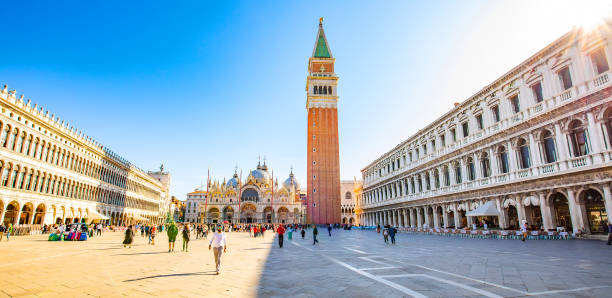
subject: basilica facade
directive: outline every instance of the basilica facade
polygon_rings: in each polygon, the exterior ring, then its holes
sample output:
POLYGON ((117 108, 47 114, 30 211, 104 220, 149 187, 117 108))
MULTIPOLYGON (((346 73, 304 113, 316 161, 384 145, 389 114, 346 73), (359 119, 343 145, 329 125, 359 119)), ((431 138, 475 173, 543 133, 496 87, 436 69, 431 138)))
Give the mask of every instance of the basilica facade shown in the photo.
POLYGON ((226 221, 230 223, 303 223, 305 219, 305 209, 300 198, 300 186, 292 172, 280 185, 278 179, 274 179, 265 162, 263 165, 258 164, 255 170, 250 171, 244 182, 236 172, 230 180, 216 181, 209 183, 207 191, 204 186, 187 194, 185 217, 185 222, 202 223, 220 223, 226 221))
POLYGON ((474 221, 483 219, 469 216, 470 212, 486 204, 488 210, 495 210, 497 215, 487 218, 489 225, 511 230, 526 220, 529 226, 550 230, 566 228, 569 232, 604 233, 612 206, 612 88, 610 67, 612 59, 612 35, 608 25, 591 31, 574 29, 524 61, 419 131, 367 165, 362 170, 364 185, 358 204, 359 222, 367 225, 390 224, 402 227, 470 227, 474 221))
POLYGON ((44 224, 80 222, 95 218, 112 225, 122 225, 139 222, 161 223, 167 216, 170 203, 169 188, 171 175, 162 168, 158 171, 145 172, 109 149, 76 129, 38 105, 24 100, 23 95, 17 98, 16 91, 11 91, 5 86, 0 93, 0 221, 5 225, 12 224, 17 227, 22 226, 36 230, 44 224))

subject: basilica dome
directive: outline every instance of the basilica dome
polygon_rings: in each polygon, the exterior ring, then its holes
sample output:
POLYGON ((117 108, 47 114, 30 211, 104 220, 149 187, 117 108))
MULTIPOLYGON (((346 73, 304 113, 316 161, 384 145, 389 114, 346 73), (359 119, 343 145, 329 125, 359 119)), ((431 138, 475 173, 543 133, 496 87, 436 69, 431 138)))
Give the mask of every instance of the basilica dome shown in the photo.
POLYGON ((298 182, 295 178, 292 172, 289 177, 283 183, 283 187, 287 189, 289 192, 291 189, 291 187, 294 187, 296 191, 299 191, 300 187, 298 182))
POLYGON ((232 178, 226 182, 226 187, 231 188, 237 188, 238 186, 238 177, 235 173, 233 177, 234 178, 232 178))

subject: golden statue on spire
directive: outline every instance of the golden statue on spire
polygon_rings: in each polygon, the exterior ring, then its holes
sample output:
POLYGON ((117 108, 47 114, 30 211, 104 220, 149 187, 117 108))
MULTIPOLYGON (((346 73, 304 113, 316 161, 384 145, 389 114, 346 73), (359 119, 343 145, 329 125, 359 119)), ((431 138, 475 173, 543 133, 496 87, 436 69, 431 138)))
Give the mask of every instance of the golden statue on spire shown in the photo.
POLYGON ((319 25, 322 25, 323 19, 323 17, 320 17, 319 20, 319 25))

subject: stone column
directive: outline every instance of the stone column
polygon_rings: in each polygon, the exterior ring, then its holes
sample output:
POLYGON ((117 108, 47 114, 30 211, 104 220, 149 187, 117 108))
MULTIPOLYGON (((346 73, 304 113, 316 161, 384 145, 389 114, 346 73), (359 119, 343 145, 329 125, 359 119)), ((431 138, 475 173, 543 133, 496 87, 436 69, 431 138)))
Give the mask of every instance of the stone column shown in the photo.
POLYGON ((554 124, 555 132, 555 138, 558 155, 558 158, 561 172, 562 171, 566 169, 567 169, 567 165, 566 160, 568 159, 569 155, 567 149, 568 151, 568 145, 567 140, 561 130, 559 122, 554 124))
POLYGON ((449 170, 449 183, 450 181, 449 185, 453 185, 456 184, 455 170, 452 162, 449 162, 447 166, 449 170))
POLYGON ((541 193, 538 193, 540 204, 540 211, 541 211, 544 228, 546 230, 554 229, 556 227, 554 227, 552 219, 553 215, 552 211, 553 211, 550 205, 547 201, 543 192, 539 192, 541 193))
POLYGON ((462 216, 459 211, 457 205, 455 205, 455 227, 458 228, 462 228, 462 216))
POLYGON ((585 202, 579 199, 580 198, 575 198, 577 214, 579 218, 581 226, 586 233, 590 233, 590 228, 589 224, 588 217, 586 210, 585 202))
POLYGON ((481 165, 481 161, 477 153, 474 153, 472 157, 473 157, 474 167, 474 181, 475 181, 483 177, 482 169, 481 165))
POLYGON ((609 184, 605 183, 607 184, 602 185, 603 190, 604 194, 604 200, 606 211, 608 215, 608 221, 612 223, 612 195, 611 190, 609 184))
POLYGON ((422 208, 418 207, 417 209, 416 207, 417 219, 417 227, 422 227, 422 217, 421 212, 422 208))
POLYGON ((431 228, 433 226, 429 223, 431 222, 431 218, 429 216, 429 212, 428 212, 430 207, 428 206, 424 206, 426 207, 423 207, 425 222, 426 223, 428 228, 431 228))
POLYGON ((573 233, 577 233, 578 229, 582 228, 582 221, 580 217, 579 212, 577 209, 574 191, 572 189, 568 188, 567 190, 570 215, 572 223, 573 231, 573 233))
POLYGON ((490 176, 494 176, 500 173, 499 169, 498 168, 498 164, 496 156, 494 151, 492 147, 488 147, 489 162, 491 170, 490 176))
POLYGON ((524 197, 524 195, 517 195, 515 198, 516 204, 516 208, 517 210, 519 229, 522 224, 522 220, 526 220, 526 215, 525 208, 522 201, 524 197))
POLYGON ((409 209, 410 215, 410 222, 412 228, 416 227, 416 218, 415 209, 413 208, 411 209, 409 209))
POLYGON ((404 226, 402 227, 409 227, 410 225, 408 215, 409 210, 407 209, 403 209, 404 222, 404 226))
POLYGON ((466 204, 466 211, 467 225, 471 230, 473 222, 473 217, 467 215, 468 212, 471 211, 472 203, 469 201, 467 201, 466 204))
POLYGON ((433 206, 434 210, 433 208, 434 225, 435 228, 440 228, 439 217, 439 216, 437 212, 437 206, 433 206))
POLYGON ((495 198, 497 208, 500 214, 498 217, 500 228, 505 229, 509 228, 508 221, 508 217, 506 209, 503 206, 502 198, 500 197, 496 197, 498 198, 495 198))
POLYGON ((511 178, 515 177, 513 172, 517 170, 516 155, 516 153, 512 145, 511 141, 508 141, 506 145, 509 162, 509 171, 511 178))
POLYGON ((602 150, 601 141, 601 137, 600 130, 598 129, 594 119, 594 117, 591 111, 586 113, 588 124, 588 133, 592 149, 593 157, 593 162, 597 164, 604 162, 601 154, 602 150))
POLYGON ((448 213, 446 209, 446 206, 442 206, 442 209, 443 213, 442 213, 444 225, 443 224, 443 228, 448 228, 449 224, 448 219, 448 213))

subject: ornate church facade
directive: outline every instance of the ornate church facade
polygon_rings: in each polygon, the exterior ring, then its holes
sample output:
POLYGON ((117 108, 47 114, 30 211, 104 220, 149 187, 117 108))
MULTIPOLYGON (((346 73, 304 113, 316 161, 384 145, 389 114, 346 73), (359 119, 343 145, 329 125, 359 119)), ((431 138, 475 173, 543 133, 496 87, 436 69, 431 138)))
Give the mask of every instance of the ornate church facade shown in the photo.
POLYGON ((305 223, 305 209, 300 198, 300 187, 292 172, 280 185, 278 179, 273 180, 272 174, 264 161, 264 165, 258 164, 256 169, 251 171, 243 182, 236 172, 233 177, 228 180, 211 182, 207 191, 201 187, 193 192, 187 194, 185 218, 185 222, 204 223, 218 223, 226 221, 230 223, 305 223))

